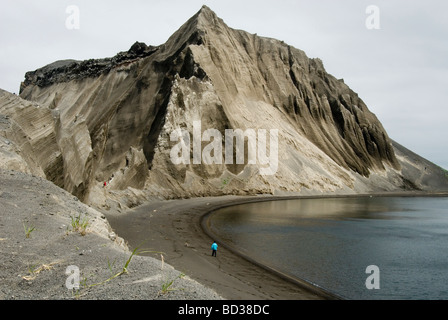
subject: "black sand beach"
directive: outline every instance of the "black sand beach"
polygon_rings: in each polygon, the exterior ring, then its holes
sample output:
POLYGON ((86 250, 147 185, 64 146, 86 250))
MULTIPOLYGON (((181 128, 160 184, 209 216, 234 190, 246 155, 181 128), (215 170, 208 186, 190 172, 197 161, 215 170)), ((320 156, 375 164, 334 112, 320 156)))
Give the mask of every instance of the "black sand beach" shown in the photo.
MULTIPOLYGON (((149 250, 163 252, 164 261, 208 287, 213 289, 226 299, 239 300, 307 300, 338 299, 340 298, 306 282, 278 272, 258 263, 235 248, 230 248, 218 238, 209 232, 206 223, 207 214, 223 207, 249 202, 286 199, 281 197, 258 196, 251 197, 225 196, 219 197, 187 199, 156 202, 138 207, 123 215, 107 215, 108 219, 115 232, 126 240, 131 248, 139 247, 143 250, 149 250), (218 258, 212 257, 210 247, 213 240, 217 240, 219 245, 218 258)), ((447 193, 439 193, 405 192, 403 193, 392 193, 374 194, 378 196, 447 196, 447 193)), ((331 197, 349 197, 362 195, 334 195, 331 197)), ((155 258, 161 259, 160 253, 152 254, 155 258)))
MULTIPOLYGON (((226 299, 239 300, 310 300, 333 299, 337 297, 309 284, 269 270, 266 266, 260 265, 234 248, 230 248, 217 239, 219 246, 217 258, 212 257, 210 247, 214 237, 209 234, 203 219, 206 214, 219 208, 240 203, 272 199, 271 197, 247 197, 225 196, 226 197, 187 199, 159 202, 139 207, 124 215, 107 217, 114 231, 126 240, 131 248, 139 247, 144 250, 163 252, 164 261, 206 286, 211 288, 226 299)), ((152 255, 160 260, 160 253, 152 255)))

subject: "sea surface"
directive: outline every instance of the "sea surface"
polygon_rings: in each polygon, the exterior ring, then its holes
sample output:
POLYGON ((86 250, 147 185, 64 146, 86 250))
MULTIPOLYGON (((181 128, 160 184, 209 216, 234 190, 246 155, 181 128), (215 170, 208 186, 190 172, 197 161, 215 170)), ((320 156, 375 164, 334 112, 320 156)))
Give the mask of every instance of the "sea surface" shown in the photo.
POLYGON ((442 197, 357 197, 355 198, 335 198, 288 200, 261 202, 234 206, 218 210, 209 217, 208 223, 211 231, 226 243, 238 249, 259 262, 298 278, 309 282, 347 299, 366 300, 448 300, 448 198, 442 197))

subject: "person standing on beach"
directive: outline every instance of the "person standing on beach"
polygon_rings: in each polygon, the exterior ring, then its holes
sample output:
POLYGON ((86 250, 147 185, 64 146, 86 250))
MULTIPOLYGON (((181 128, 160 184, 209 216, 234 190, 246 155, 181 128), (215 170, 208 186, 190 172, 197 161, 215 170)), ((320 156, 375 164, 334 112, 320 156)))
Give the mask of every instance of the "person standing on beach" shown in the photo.
POLYGON ((212 251, 212 256, 216 257, 217 253, 218 246, 216 242, 217 241, 214 241, 211 247, 212 251))

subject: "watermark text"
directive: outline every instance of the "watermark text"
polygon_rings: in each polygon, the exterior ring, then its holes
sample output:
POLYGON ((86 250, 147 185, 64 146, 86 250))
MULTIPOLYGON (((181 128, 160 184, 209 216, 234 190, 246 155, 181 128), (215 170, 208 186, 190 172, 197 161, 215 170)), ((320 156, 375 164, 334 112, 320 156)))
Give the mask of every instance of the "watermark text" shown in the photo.
POLYGON ((223 160, 223 135, 218 129, 207 129, 202 134, 201 121, 193 121, 193 136, 191 140, 190 134, 187 130, 179 129, 173 131, 170 136, 170 142, 179 142, 171 148, 170 157, 173 164, 177 165, 182 164, 186 165, 191 164, 207 164, 205 165, 217 164, 237 164, 245 164, 245 140, 247 137, 247 164, 260 164, 260 175, 275 175, 278 169, 278 129, 272 129, 268 131, 265 129, 248 129, 244 131, 240 129, 226 129, 224 134, 225 150, 223 160), (202 150, 202 142, 209 142, 202 150), (269 156, 268 153, 268 142, 267 137, 269 137, 269 156), (191 150, 193 150, 193 156, 191 159, 191 150))
POLYGON ((65 272, 68 276, 66 280, 66 288, 70 290, 76 289, 77 291, 80 287, 80 271, 79 267, 73 265, 66 267, 66 272, 65 272))
POLYGON ((371 5, 366 8, 366 14, 368 14, 368 16, 366 19, 365 24, 367 29, 370 30, 378 30, 381 28, 380 17, 380 10, 378 6, 374 5, 371 5))
POLYGON ((378 266, 374 265, 371 265, 367 267, 365 272, 366 274, 370 274, 367 278, 365 284, 367 289, 370 290, 379 290, 380 288, 380 270, 378 266))
POLYGON ((65 25, 68 30, 79 30, 80 28, 80 10, 78 6, 74 5, 71 5, 66 8, 66 14, 68 15, 65 21, 65 25))

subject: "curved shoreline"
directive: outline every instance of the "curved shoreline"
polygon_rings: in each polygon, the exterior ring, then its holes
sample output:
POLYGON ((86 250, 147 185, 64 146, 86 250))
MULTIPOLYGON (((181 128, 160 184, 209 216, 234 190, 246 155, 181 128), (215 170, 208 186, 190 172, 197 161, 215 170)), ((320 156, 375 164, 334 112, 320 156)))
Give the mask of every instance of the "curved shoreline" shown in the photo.
POLYGON ((341 195, 304 196, 278 197, 269 197, 256 199, 255 201, 251 200, 243 201, 239 203, 234 203, 223 205, 216 209, 211 210, 202 215, 201 220, 201 226, 203 230, 209 237, 218 241, 223 246, 235 254, 260 267, 279 276, 285 280, 297 285, 305 290, 313 292, 326 299, 333 300, 344 300, 347 299, 318 285, 307 280, 292 275, 279 270, 265 263, 262 263, 244 253, 236 246, 230 245, 223 240, 215 233, 211 230, 209 221, 212 215, 221 209, 234 206, 243 205, 248 203, 270 201, 278 201, 300 199, 346 198, 375 197, 448 197, 448 192, 431 193, 425 192, 392 192, 388 193, 357 194, 341 195))
POLYGON ((141 246, 144 241, 149 245, 148 249, 163 251, 165 262, 188 275, 200 283, 214 290, 224 298, 234 300, 299 300, 340 299, 340 297, 304 280, 293 277, 254 260, 243 253, 218 239, 221 244, 217 258, 212 258, 210 250, 211 242, 215 236, 207 227, 207 218, 214 212, 222 208, 254 202, 272 201, 296 199, 346 198, 355 197, 394 196, 403 197, 448 196, 448 193, 404 192, 393 193, 293 196, 228 196, 161 201, 143 205, 123 214, 106 216, 111 225, 119 236, 127 240, 131 248, 141 246))
MULTIPOLYGON (((211 238, 217 240, 220 245, 226 248, 234 254, 239 256, 253 264, 261 268, 278 276, 286 281, 290 282, 296 285, 304 290, 312 292, 321 297, 328 300, 344 300, 344 298, 321 287, 317 284, 312 283, 304 279, 301 279, 288 274, 272 267, 264 263, 262 263, 252 258, 248 255, 244 253, 236 247, 228 244, 220 238, 220 237, 213 233, 209 227, 209 219, 211 215, 215 214, 218 209, 205 213, 201 218, 201 225, 204 232, 211 238)), ((275 199, 270 201, 276 201, 275 199)))

